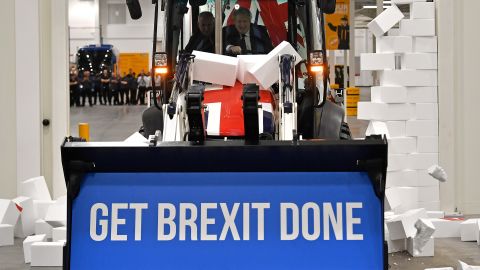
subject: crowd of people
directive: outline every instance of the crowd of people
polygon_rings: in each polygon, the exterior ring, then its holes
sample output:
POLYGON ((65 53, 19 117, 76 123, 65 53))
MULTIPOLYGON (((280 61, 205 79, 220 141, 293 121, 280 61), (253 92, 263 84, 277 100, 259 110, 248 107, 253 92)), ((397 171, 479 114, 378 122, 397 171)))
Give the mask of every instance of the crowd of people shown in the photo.
MULTIPOLYGON (((84 107, 88 102, 88 106, 101 105, 146 105, 146 95, 147 91, 152 89, 152 79, 149 72, 142 71, 138 75, 130 69, 128 73, 124 72, 123 76, 113 73, 112 75, 106 68, 100 73, 95 75, 88 71, 79 72, 75 67, 70 70, 70 106, 84 107)), ((160 76, 155 77, 155 85, 160 85, 160 76)))

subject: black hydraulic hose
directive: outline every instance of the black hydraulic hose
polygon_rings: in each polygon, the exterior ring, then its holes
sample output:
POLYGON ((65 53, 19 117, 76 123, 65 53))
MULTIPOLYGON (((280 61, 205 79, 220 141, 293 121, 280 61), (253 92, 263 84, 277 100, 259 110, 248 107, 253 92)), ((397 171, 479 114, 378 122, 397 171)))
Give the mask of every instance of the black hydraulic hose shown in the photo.
POLYGON ((320 106, 324 105, 327 99, 327 92, 328 82, 327 80, 329 76, 329 69, 328 60, 326 54, 326 40, 325 27, 324 14, 322 10, 320 10, 319 13, 320 21, 320 25, 322 40, 323 61, 324 65, 323 76, 323 90, 324 94, 322 102, 320 106))
POLYGON ((153 97, 153 101, 155 106, 158 110, 162 110, 162 109, 159 105, 157 99, 157 92, 155 82, 156 77, 155 70, 155 57, 156 53, 157 37, 158 14, 158 1, 155 1, 155 5, 154 24, 153 45, 152 54, 152 77, 151 78, 153 97))

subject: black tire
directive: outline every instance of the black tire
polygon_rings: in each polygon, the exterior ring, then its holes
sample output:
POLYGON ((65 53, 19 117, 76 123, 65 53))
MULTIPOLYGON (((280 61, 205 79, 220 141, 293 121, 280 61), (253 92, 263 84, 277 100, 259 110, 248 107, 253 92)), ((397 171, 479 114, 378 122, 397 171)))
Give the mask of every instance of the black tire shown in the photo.
POLYGON ((341 126, 339 137, 340 137, 340 140, 351 140, 352 138, 350 130, 348 123, 343 122, 341 126))

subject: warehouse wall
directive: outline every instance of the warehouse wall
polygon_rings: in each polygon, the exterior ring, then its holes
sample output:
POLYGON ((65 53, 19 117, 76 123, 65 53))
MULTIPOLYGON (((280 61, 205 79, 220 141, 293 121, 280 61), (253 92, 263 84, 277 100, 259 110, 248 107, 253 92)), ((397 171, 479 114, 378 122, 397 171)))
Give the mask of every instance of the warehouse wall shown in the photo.
POLYGON ((0 135, 1 148, 0 153, 0 198, 14 198, 17 193, 17 188, 16 181, 17 177, 16 166, 17 161, 16 152, 16 118, 14 117, 16 109, 15 76, 15 67, 16 63, 15 52, 15 0, 3 0, 0 12, 0 34, 2 38, 2 48, 0 51, 0 59, 2 59, 2 63, 0 66, 0 124, 1 128, 0 135))
POLYGON ((479 30, 480 20, 478 13, 480 9, 480 1, 476 0, 438 0, 439 26, 439 73, 440 145, 440 162, 450 176, 448 183, 441 185, 441 193, 442 207, 446 210, 451 211, 456 209, 466 214, 480 214, 480 178, 479 171, 480 139, 479 108, 480 95, 478 77, 478 68, 480 61, 480 51, 478 47, 480 40, 479 30))

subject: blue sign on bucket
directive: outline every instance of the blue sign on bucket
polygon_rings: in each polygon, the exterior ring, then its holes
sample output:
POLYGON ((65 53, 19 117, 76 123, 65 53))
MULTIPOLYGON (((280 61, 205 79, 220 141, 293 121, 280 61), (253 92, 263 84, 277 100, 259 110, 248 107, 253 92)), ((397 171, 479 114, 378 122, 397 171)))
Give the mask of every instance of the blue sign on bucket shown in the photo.
POLYGON ((361 172, 295 172, 287 173, 269 172, 257 173, 92 173, 86 175, 79 194, 73 202, 72 211, 70 269, 206 269, 210 270, 223 269, 277 269, 383 269, 383 239, 381 202, 376 196, 368 174, 361 172))

